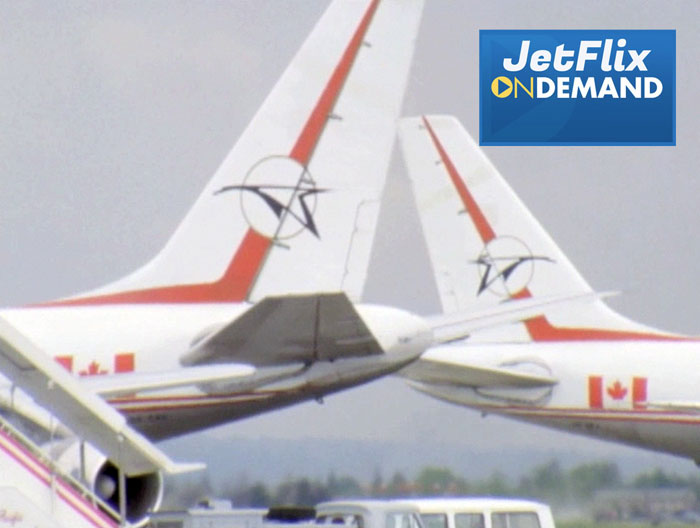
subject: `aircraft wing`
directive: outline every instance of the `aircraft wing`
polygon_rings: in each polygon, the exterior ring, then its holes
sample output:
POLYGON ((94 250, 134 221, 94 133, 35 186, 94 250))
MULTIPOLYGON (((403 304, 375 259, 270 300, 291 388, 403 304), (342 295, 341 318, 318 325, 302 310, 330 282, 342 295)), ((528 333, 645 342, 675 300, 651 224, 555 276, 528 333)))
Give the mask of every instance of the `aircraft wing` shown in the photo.
POLYGON ((122 468, 126 475, 138 475, 159 470, 169 473, 179 473, 203 468, 202 464, 177 464, 144 437, 128 425, 125 417, 99 397, 84 388, 78 380, 50 358, 5 320, 0 317, 0 372, 80 437, 102 452, 122 468))
POLYGON ((172 371, 120 373, 111 375, 91 376, 80 378, 81 385, 91 391, 104 397, 142 392, 147 392, 180 387, 215 383, 240 382, 244 380, 259 379, 256 375, 256 368, 250 365, 239 364, 213 366, 209 365, 189 367, 172 371))
POLYGON ((249 363, 257 367, 295 363, 311 363, 318 360, 331 360, 349 357, 360 357, 383 354, 383 350, 349 300, 345 293, 306 294, 266 297, 229 324, 210 335, 182 358, 182 363, 186 365, 197 365, 209 363, 249 363))
POLYGON ((525 372, 505 367, 487 367, 474 365, 466 361, 450 350, 436 348, 426 351, 418 361, 403 369, 400 374, 409 380, 422 383, 434 383, 442 385, 451 385, 477 388, 488 387, 530 388, 556 385, 558 381, 552 377, 525 372))
POLYGON ((555 306, 576 302, 589 302, 615 294, 615 292, 607 292, 601 293, 588 292, 575 294, 546 296, 540 297, 509 300, 495 306, 479 310, 474 310, 434 316, 429 319, 436 343, 445 343, 465 339, 473 332, 490 327, 517 322, 544 314, 548 310, 555 306))
POLYGON ((81 383, 87 388, 103 397, 108 398, 186 386, 197 386, 208 393, 225 392, 229 394, 239 392, 247 392, 293 376, 307 367, 302 363, 291 363, 286 365, 255 368, 249 365, 235 364, 230 365, 222 364, 187 367, 177 371, 108 375, 80 378, 81 383))

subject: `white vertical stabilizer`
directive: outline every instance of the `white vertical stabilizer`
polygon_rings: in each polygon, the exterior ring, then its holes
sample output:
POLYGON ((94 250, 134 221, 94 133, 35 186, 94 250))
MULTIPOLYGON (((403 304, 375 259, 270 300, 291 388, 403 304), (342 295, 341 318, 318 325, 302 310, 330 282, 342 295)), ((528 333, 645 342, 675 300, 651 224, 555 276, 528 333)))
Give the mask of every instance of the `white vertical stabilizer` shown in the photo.
POLYGON ((80 296, 52 304, 171 303, 255 301, 269 294, 343 290, 354 300, 362 293, 384 182, 424 0, 334 0, 328 8, 265 101, 161 253, 137 272, 115 283, 80 296))
MULTIPOLYGON (((488 306, 514 299, 591 293, 591 288, 514 192, 459 122, 452 116, 425 116, 402 119, 399 132, 404 158, 409 172, 443 307, 445 313, 488 306)), ((615 312, 594 296, 587 296, 588 301, 557 306, 542 316, 526 320, 523 327, 498 329, 502 336, 537 340, 610 339, 659 339, 674 338, 631 321, 615 312)))

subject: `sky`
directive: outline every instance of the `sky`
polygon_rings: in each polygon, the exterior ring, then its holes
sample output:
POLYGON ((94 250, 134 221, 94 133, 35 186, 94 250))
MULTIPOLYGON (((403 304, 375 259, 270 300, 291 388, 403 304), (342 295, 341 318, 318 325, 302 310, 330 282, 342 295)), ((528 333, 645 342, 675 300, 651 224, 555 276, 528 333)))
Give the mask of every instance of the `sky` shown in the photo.
MULTIPOLYGON (((327 4, 316 0, 201 1, 41 2, 0 0, 0 122, 0 305, 12 306, 55 298, 95 287, 131 272, 158 251, 237 138, 327 4)), ((677 146, 669 147, 486 147, 490 158, 595 290, 624 292, 609 303, 629 317, 673 332, 700 333, 697 311, 700 238, 698 203, 700 154, 698 129, 700 76, 698 65, 700 3, 693 1, 544 1, 540 2, 427 0, 403 114, 446 113, 456 115, 475 136, 478 130, 478 29, 659 28, 677 30, 677 146)), ((484 420, 476 412, 434 401, 411 391, 400 380, 387 379, 326 399, 324 406, 311 403, 215 429, 205 433, 222 439, 237 437, 302 438, 306 436, 430 442, 460 442, 475 452, 490 446, 574 449, 601 457, 621 456, 634 450, 492 417, 484 420)), ((439 310, 437 295, 401 161, 396 155, 389 176, 364 299, 428 314, 439 310)), ((657 456, 658 465, 670 462, 667 457, 657 456)))

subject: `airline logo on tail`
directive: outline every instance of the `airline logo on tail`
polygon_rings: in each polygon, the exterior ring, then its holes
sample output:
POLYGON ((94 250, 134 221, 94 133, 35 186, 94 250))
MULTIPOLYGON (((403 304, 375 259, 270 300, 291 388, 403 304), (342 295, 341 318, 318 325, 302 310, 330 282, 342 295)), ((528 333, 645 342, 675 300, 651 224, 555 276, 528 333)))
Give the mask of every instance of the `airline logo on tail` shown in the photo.
MULTIPOLYGON (((435 229, 436 221, 426 222, 432 261, 446 271, 440 275, 448 306, 454 297, 460 302, 493 301, 512 299, 525 299, 564 292, 570 293, 591 291, 589 287, 520 202, 461 126, 451 118, 438 116, 428 118, 424 116, 410 121, 419 126, 404 129, 404 152, 419 153, 425 160, 437 153, 439 162, 420 167, 420 173, 411 178, 428 193, 444 192, 443 186, 435 184, 434 171, 440 171, 456 192, 462 210, 470 221, 463 240, 450 239, 452 244, 447 250, 441 246, 445 228, 435 229), (478 267, 478 278, 468 273, 459 251, 454 249, 455 244, 469 255, 480 252, 470 263, 478 267), (463 294, 450 280, 462 280, 468 287, 463 294), (541 266, 545 272, 535 274, 535 267, 541 266), (535 254, 529 246, 536 248, 535 254)), ((578 305, 580 313, 544 313, 522 320, 530 340, 547 342, 560 341, 661 340, 665 341, 688 340, 686 337, 660 332, 628 320, 612 311, 601 300, 578 305), (550 320, 553 314, 558 319, 550 320)), ((426 214, 433 213, 430 205, 425 205, 426 214)), ((422 161, 417 158, 409 168, 422 161)))
POLYGON ((329 189, 318 189, 307 168, 294 159, 284 156, 271 156, 261 160, 250 169, 242 184, 225 186, 214 193, 217 195, 231 191, 239 191, 241 211, 250 228, 273 240, 293 238, 305 230, 311 232, 315 237, 320 238, 314 218, 318 195, 329 189))
POLYGON ((516 237, 510 236, 500 236, 487 242, 477 259, 472 262, 478 265, 480 279, 477 296, 488 290, 501 297, 509 298, 526 288, 532 280, 536 261, 555 262, 550 257, 533 255, 528 246, 516 237))

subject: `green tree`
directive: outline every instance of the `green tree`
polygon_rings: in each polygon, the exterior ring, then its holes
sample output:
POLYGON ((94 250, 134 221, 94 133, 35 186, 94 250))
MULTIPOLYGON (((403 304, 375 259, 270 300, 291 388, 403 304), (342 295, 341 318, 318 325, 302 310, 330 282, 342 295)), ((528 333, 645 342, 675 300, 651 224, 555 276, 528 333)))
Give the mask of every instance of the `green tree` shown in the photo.
POLYGON ((569 473, 569 488, 574 497, 582 499, 587 499, 591 498, 596 490, 604 488, 618 487, 622 485, 622 481, 618 467, 615 463, 602 461, 592 463, 582 464, 573 468, 569 473))
POLYGON ((487 495, 502 496, 512 495, 514 492, 504 475, 496 470, 488 479, 476 483, 474 489, 474 493, 487 495))
POLYGON ((643 489, 652 488, 674 488, 690 486, 691 484, 688 480, 677 475, 669 475, 659 468, 657 468, 651 471, 643 473, 634 478, 633 487, 643 489))
POLYGON ((567 495, 567 479, 557 460, 552 460, 544 464, 537 466, 532 470, 531 474, 522 478, 518 487, 518 493, 523 495, 536 497, 556 501, 562 501, 567 495))
POLYGON ((415 487, 419 494, 429 496, 437 496, 451 494, 461 494, 466 493, 468 487, 465 480, 454 475, 448 468, 442 467, 434 467, 431 466, 423 468, 416 479, 415 487))
POLYGON ((166 489, 164 495, 163 506, 169 508, 188 508, 193 506, 200 500, 206 497, 211 497, 214 493, 212 485, 209 478, 209 474, 204 471, 193 476, 189 475, 178 478, 174 478, 166 483, 166 489))
POLYGON ((401 472, 396 472, 387 485, 386 492, 387 496, 396 497, 409 496, 413 491, 413 486, 401 472))
POLYGON ((274 500, 275 504, 286 504, 304 506, 313 506, 316 504, 330 499, 330 495, 325 485, 322 484, 317 481, 312 481, 306 478, 284 482, 278 486, 275 493, 274 500))
POLYGON ((347 476, 336 477, 334 473, 331 473, 327 479, 326 488, 331 498, 348 498, 364 496, 364 493, 359 483, 353 477, 347 476))
POLYGON ((242 487, 234 491, 230 495, 233 504, 237 507, 257 507, 255 508, 269 507, 272 502, 269 490, 267 488, 263 483, 258 482, 250 486, 242 487))
POLYGON ((370 495, 373 497, 380 497, 384 495, 385 491, 381 470, 377 468, 375 471, 372 482, 370 488, 370 495))

